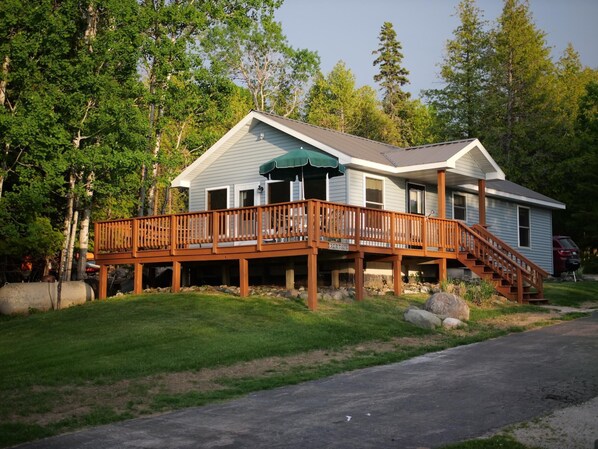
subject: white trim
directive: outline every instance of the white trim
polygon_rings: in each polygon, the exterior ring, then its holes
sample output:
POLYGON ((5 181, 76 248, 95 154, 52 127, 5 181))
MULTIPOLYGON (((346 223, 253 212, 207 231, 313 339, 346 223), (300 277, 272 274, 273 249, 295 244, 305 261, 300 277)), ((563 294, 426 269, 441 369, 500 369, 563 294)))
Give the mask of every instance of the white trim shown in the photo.
POLYGON ((531 208, 525 206, 517 205, 517 235, 518 247, 532 249, 532 223, 531 208), (527 229, 528 229, 528 233, 529 245, 525 246, 521 245, 520 237, 520 233, 521 227, 519 220, 519 213, 520 209, 528 209, 528 219, 529 223, 527 229))
POLYGON ((454 220, 458 220, 462 221, 467 222, 468 214, 467 215, 468 209, 467 205, 468 195, 462 192, 454 191, 452 191, 452 217, 454 220), (457 195, 461 196, 465 198, 465 207, 464 205, 465 211, 465 218, 461 220, 462 219, 459 219, 455 218, 455 195, 457 195))
POLYGON ((447 160, 447 164, 451 164, 452 168, 456 168, 456 161, 475 148, 477 148, 491 165, 495 171, 486 173, 486 179, 490 179, 492 175, 492 179, 496 179, 505 180, 505 174, 502 170, 494 160, 478 139, 474 139, 471 143, 447 160))
POLYGON ((238 123, 225 134, 220 139, 184 170, 171 182, 171 187, 182 187, 189 188, 191 180, 189 176, 194 173, 195 169, 200 166, 205 160, 219 149, 240 130, 245 126, 251 123, 252 119, 257 118, 255 111, 251 111, 238 123))
POLYGON ((206 188, 205 190, 204 205, 206 211, 209 210, 208 207, 208 193, 212 191, 221 190, 226 190, 226 209, 230 209, 230 187, 231 186, 227 185, 226 186, 222 186, 210 188, 206 188))
POLYGON ((386 204, 386 194, 385 177, 371 174, 367 173, 363 173, 363 181, 362 185, 363 199, 363 207, 367 207, 366 189, 367 178, 376 179, 382 181, 382 208, 384 211, 386 204))
MULTIPOLYGON (((549 208, 555 209, 566 210, 566 205, 561 203, 555 202, 551 202, 543 200, 531 198, 525 196, 512 194, 494 189, 489 188, 486 185, 486 195, 496 196, 495 197, 511 199, 517 201, 541 206, 549 208)), ((457 187, 459 189, 467 190, 477 194, 478 193, 478 189, 477 185, 469 184, 464 184, 457 187)))
POLYGON ((254 190, 254 205, 257 206, 261 204, 261 195, 258 191, 258 187, 260 186, 260 182, 251 182, 253 183, 234 184, 234 199, 233 203, 235 208, 241 207, 239 203, 239 192, 247 190, 254 190))
POLYGON ((217 151, 245 126, 249 126, 254 119, 259 121, 302 141, 339 159, 340 164, 360 167, 394 175, 407 173, 415 171, 447 169, 455 169, 457 160, 476 147, 484 156, 496 171, 486 173, 486 179, 505 179, 504 173, 477 139, 471 142, 461 150, 446 161, 415 165, 394 167, 395 166, 370 161, 359 158, 352 157, 340 151, 302 133, 294 130, 256 111, 251 111, 211 147, 207 150, 171 182, 172 187, 190 187, 191 179, 196 176, 195 171, 212 155, 217 151))

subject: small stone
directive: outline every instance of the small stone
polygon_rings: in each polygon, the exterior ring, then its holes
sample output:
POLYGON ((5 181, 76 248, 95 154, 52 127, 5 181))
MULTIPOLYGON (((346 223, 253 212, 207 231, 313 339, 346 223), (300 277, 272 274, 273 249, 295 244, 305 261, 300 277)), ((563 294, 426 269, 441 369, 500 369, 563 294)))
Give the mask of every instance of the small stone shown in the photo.
POLYGON ((434 329, 442 324, 441 320, 434 314, 424 310, 409 309, 405 312, 404 317, 405 321, 409 322, 413 324, 418 327, 426 329, 434 329))
POLYGON ((468 325, 467 324, 458 319, 449 317, 449 318, 444 319, 442 323, 443 328, 450 329, 462 327, 466 327, 468 325))

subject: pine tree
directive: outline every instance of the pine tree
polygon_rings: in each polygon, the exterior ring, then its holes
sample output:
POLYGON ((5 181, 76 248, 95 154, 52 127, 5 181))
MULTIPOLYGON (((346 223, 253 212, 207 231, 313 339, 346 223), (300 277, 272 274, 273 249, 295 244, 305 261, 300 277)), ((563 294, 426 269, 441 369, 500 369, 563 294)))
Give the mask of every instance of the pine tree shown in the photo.
POLYGON ((542 191, 545 186, 546 173, 550 168, 551 139, 555 128, 554 100, 552 87, 554 80, 554 66, 550 58, 550 52, 545 41, 545 34, 536 28, 531 16, 527 1, 513 0, 506 0, 496 29, 492 33, 492 54, 490 58, 490 73, 486 99, 487 103, 482 137, 486 146, 511 180, 542 191))
POLYGON ((443 138, 447 140, 477 137, 481 135, 484 102, 487 79, 487 60, 489 43, 488 34, 484 29, 486 23, 482 18, 482 12, 476 7, 475 0, 462 0, 457 9, 457 13, 460 19, 460 24, 454 31, 454 38, 447 42, 445 55, 441 68, 440 75, 445 87, 441 89, 429 90, 424 94, 436 110, 440 121, 443 125, 443 138))
POLYGON ((393 120, 401 116, 405 109, 404 104, 409 98, 411 94, 402 90, 403 86, 409 83, 407 76, 410 72, 401 66, 403 58, 402 47, 394 30, 392 23, 386 21, 382 27, 379 36, 380 47, 371 53, 378 56, 373 63, 374 66, 379 66, 380 72, 374 76, 374 81, 380 83, 383 94, 383 104, 384 110, 393 120))

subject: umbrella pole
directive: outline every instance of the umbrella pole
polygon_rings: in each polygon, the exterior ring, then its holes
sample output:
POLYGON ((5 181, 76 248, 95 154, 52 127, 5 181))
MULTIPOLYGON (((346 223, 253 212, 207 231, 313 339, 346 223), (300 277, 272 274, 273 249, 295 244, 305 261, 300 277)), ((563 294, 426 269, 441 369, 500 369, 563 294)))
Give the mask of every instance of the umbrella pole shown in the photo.
POLYGON ((305 196, 304 187, 305 180, 303 172, 303 165, 301 168, 302 175, 301 178, 301 200, 305 200, 305 196))

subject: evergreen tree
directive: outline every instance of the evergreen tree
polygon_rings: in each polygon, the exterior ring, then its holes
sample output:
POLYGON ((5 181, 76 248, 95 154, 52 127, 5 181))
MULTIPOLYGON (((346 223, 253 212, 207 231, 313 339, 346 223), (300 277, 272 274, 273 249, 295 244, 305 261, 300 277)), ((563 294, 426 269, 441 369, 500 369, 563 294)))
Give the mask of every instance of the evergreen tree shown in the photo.
POLYGON ((437 112, 438 118, 443 125, 442 139, 447 140, 478 137, 481 135, 487 78, 487 60, 489 44, 488 34, 484 29, 486 23, 482 19, 482 13, 477 7, 474 0, 462 0, 456 9, 461 23, 453 32, 454 38, 447 42, 445 56, 441 66, 440 77, 445 86, 441 89, 428 90, 425 95, 437 112))
POLYGON ((486 94, 487 103, 484 116, 482 140, 510 179, 537 190, 546 191, 546 172, 551 169, 552 136, 555 128, 554 99, 551 87, 554 77, 554 66, 549 56, 549 49, 546 44, 543 31, 537 30, 533 22, 527 1, 513 0, 506 0, 496 29, 492 33, 492 52, 490 60, 490 72, 488 88, 486 94))
POLYGON ((383 95, 382 103, 384 112, 388 115, 395 124, 399 137, 392 143, 398 145, 408 145, 412 143, 412 119, 410 115, 412 110, 410 103, 410 94, 402 89, 408 82, 409 71, 402 66, 403 55, 402 48, 391 22, 385 22, 382 26, 379 36, 379 48, 371 53, 377 56, 372 65, 379 66, 379 73, 374 76, 374 80, 380 84, 383 95))

